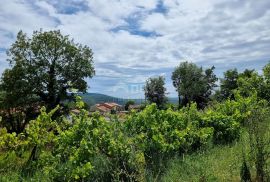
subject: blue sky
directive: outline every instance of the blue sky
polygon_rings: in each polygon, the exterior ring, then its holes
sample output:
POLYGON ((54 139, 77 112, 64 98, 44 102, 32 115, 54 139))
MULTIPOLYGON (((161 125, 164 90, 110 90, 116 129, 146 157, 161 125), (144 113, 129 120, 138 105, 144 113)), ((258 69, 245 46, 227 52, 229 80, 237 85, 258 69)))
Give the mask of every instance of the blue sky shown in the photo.
POLYGON ((18 31, 22 30, 30 36, 34 30, 49 30, 60 29, 63 34, 70 35, 75 41, 89 46, 94 51, 94 62, 97 75, 92 79, 87 80, 90 87, 88 92, 97 92, 124 98, 143 98, 143 86, 146 79, 152 76, 164 75, 166 79, 166 86, 170 96, 176 96, 170 77, 173 70, 180 62, 187 60, 204 67, 216 66, 215 72, 220 78, 225 70, 236 67, 239 71, 248 68, 254 68, 259 71, 270 59, 270 0, 264 0, 170 0, 61 0, 2 0, 0 8, 0 73, 8 67, 5 52, 15 40, 18 31))

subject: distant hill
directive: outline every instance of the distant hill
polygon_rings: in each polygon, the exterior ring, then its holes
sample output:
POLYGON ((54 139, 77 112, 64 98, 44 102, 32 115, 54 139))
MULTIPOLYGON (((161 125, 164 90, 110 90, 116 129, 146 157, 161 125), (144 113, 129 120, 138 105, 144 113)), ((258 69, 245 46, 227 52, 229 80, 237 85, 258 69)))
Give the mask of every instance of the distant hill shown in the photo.
POLYGON ((129 100, 134 100, 136 104, 140 104, 145 101, 143 100, 145 99, 125 99, 109 96, 104 94, 94 93, 87 93, 83 94, 79 94, 82 98, 84 102, 91 106, 97 104, 97 103, 108 102, 114 102, 118 104, 123 105, 129 100))
MULTIPOLYGON (((84 94, 79 94, 82 98, 82 100, 90 106, 94 105, 98 103, 107 102, 114 102, 118 104, 123 105, 129 100, 134 100, 136 104, 140 104, 144 102, 144 99, 125 99, 109 96, 104 94, 96 93, 86 93, 84 94)), ((177 98, 169 98, 169 102, 172 103, 176 103, 178 102, 177 98)))

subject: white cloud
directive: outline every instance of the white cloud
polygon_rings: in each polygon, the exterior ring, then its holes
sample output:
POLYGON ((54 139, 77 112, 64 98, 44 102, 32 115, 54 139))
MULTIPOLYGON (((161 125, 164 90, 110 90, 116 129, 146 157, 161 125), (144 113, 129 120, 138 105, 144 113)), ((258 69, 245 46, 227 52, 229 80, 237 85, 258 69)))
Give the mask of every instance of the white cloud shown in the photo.
POLYGON ((13 36, 16 35, 19 30, 22 29, 26 32, 30 33, 31 32, 38 29, 42 28, 47 29, 55 27, 57 23, 55 19, 51 17, 48 16, 42 12, 42 9, 36 8, 26 1, 20 0, 17 1, 13 0, 3 0, 2 2, 1 0, 0 13, 0 29, 5 32, 12 33, 13 36))
MULTIPOLYGON (((203 1, 199 0, 147 0, 98 0, 72 1, 40 0, 36 1, 16 0, 4 0, 0 8, 0 48, 7 48, 15 39, 16 33, 21 29, 28 33, 41 28, 46 29, 59 29, 65 34, 69 34, 76 42, 88 45, 93 49, 96 68, 98 78, 111 76, 110 81, 115 84, 113 88, 117 88, 120 84, 137 83, 143 82, 147 77, 161 74, 166 70, 167 85, 171 85, 170 80, 170 73, 180 61, 186 59, 205 66, 215 64, 219 72, 232 66, 244 67, 245 65, 266 62, 270 57, 269 49, 270 45, 270 5, 269 0, 254 1, 250 0, 207 0, 203 1), (163 6, 167 13, 161 13, 156 10, 158 4, 163 6), (64 8, 70 8, 71 14, 65 13, 64 8), (148 33, 156 33, 158 36, 146 36, 148 33)), ((105 89, 106 84, 101 88, 105 79, 98 83, 94 83, 93 87, 99 88, 101 92, 109 89, 105 89)), ((168 92, 174 93, 173 88, 168 86, 168 92)), ((0 62, 1 66, 4 58, 1 54, 0 62)))

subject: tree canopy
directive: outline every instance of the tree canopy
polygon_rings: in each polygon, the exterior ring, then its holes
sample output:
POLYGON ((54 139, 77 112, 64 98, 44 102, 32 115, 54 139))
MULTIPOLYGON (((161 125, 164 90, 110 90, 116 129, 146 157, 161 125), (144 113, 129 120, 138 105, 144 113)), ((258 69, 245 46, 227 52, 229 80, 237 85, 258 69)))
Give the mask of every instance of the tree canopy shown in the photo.
POLYGON ((129 106, 132 105, 136 104, 135 103, 135 101, 133 100, 128 100, 125 104, 125 110, 129 110, 129 106))
POLYGON ((234 98, 233 91, 235 89, 239 86, 237 86, 238 73, 237 69, 228 69, 224 74, 224 79, 221 79, 220 89, 221 99, 234 98))
POLYGON ((1 88, 6 94, 6 103, 8 108, 14 108, 30 106, 37 102, 41 102, 50 109, 52 109, 62 101, 68 98, 68 92, 71 89, 76 89, 81 92, 85 92, 87 89, 87 83, 84 78, 92 78, 95 72, 93 65, 93 55, 92 51, 89 47, 74 43, 74 41, 67 36, 62 35, 60 31, 44 31, 40 30, 34 32, 31 38, 21 31, 17 34, 17 40, 12 44, 10 49, 7 51, 8 61, 11 67, 5 70, 2 76, 1 83, 1 88))
POLYGON ((159 108, 163 108, 165 103, 167 102, 166 93, 165 82, 165 78, 161 76, 157 77, 155 77, 149 78, 146 82, 144 89, 145 92, 145 96, 150 103, 156 103, 158 107, 159 108))
POLYGON ((179 103, 179 105, 185 106, 192 101, 197 103, 199 107, 204 107, 205 103, 208 102, 208 101, 213 89, 216 85, 215 83, 217 80, 216 76, 213 71, 216 68, 212 67, 203 71, 202 67, 198 67, 196 64, 187 62, 183 62, 178 66, 176 67, 172 74, 172 77, 173 85, 178 93, 179 103))

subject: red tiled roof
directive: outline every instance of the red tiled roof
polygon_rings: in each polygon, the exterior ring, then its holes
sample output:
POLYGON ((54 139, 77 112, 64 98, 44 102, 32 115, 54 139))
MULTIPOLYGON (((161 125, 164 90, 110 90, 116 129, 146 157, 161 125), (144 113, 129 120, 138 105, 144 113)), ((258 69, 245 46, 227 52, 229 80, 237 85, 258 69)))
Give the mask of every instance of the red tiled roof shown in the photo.
POLYGON ((96 107, 99 111, 105 112, 110 110, 110 109, 102 105, 100 105, 96 107))
POLYGON ((95 105, 98 106, 96 107, 103 106, 107 108, 112 109, 115 107, 122 107, 116 103, 101 103, 103 104, 99 104, 95 105))

